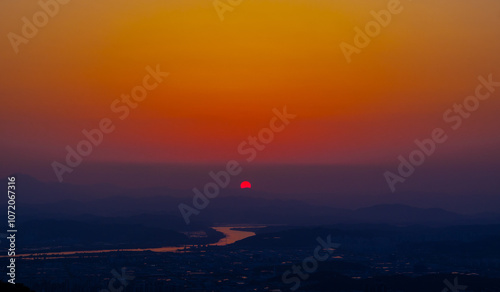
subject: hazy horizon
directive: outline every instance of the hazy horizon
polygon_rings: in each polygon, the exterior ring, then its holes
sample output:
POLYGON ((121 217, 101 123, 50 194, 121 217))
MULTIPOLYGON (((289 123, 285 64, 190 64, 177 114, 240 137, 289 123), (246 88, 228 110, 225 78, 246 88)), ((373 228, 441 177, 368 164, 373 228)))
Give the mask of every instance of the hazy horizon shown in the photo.
POLYGON ((4 229, 0 231, 0 259, 6 272, 0 274, 0 291, 90 291, 243 292, 338 291, 355 292, 500 291, 500 0, 141 0, 72 1, 68 0, 0 1, 0 180, 5 196, 1 201, 4 229), (230 240, 233 232, 240 234, 237 241, 230 240))

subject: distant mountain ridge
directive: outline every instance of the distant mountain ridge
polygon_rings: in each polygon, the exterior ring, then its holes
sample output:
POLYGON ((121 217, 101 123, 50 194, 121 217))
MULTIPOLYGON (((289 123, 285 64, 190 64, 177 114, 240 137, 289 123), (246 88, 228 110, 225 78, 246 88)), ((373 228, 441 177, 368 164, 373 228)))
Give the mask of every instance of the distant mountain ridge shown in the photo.
MULTIPOLYGON (((313 205, 301 201, 270 199, 262 199, 266 194, 252 190, 240 190, 224 189, 217 198, 211 200, 209 206, 192 218, 194 223, 204 226, 215 224, 276 224, 299 225, 352 224, 368 223, 374 224, 411 225, 434 225, 438 226, 472 224, 500 224, 500 214, 488 213, 469 215, 464 215, 437 208, 420 208, 399 204, 385 204, 352 210, 313 205)), ((184 223, 178 209, 178 203, 192 204, 192 191, 161 188, 125 189, 108 185, 96 185, 84 186, 54 183, 43 183, 27 175, 17 174, 17 203, 19 207, 18 220, 29 220, 40 218, 74 219, 79 216, 87 215, 105 217, 158 216, 170 222, 170 227, 174 230, 179 230, 184 223)), ((6 205, 6 201, 1 201, 0 206, 6 205)))

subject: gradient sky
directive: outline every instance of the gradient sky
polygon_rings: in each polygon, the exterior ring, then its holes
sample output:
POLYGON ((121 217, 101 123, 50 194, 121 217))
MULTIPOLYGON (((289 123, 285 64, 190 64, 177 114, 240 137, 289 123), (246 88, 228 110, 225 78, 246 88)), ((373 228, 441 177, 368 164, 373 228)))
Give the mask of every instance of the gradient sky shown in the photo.
MULTIPOLYGON (((106 136, 104 141, 83 164, 179 164, 222 163, 230 159, 242 159, 236 151, 238 144, 267 125, 273 109, 285 106, 298 117, 254 161, 258 164, 386 165, 396 168, 398 155, 413 151, 415 138, 427 138, 435 127, 447 127, 442 118, 444 111, 474 92, 478 76, 492 74, 500 81, 500 2, 496 0, 401 1, 403 9, 381 33, 348 65, 339 47, 341 42, 353 43, 355 26, 363 27, 372 18, 370 11, 384 9, 389 1, 359 0, 286 0, 245 0, 220 21, 211 1, 190 0, 136 1, 73 1, 63 6, 54 18, 15 53, 7 37, 8 32, 20 34, 24 15, 29 18, 40 9, 36 1, 1 1, 0 84, 0 141, 1 175, 20 171, 49 180, 56 180, 49 163, 65 159, 65 145, 74 145, 83 138, 81 130, 96 127, 101 118, 109 117, 116 121, 116 131, 106 136), (146 73, 144 67, 157 65, 171 74, 127 119, 119 122, 110 110, 110 104, 140 82, 146 73)), ((435 153, 434 162, 441 167, 450 162, 460 165, 482 162, 499 165, 500 90, 472 115, 458 131, 450 132, 450 139, 435 153)), ((77 182, 80 174, 70 174, 77 182)))

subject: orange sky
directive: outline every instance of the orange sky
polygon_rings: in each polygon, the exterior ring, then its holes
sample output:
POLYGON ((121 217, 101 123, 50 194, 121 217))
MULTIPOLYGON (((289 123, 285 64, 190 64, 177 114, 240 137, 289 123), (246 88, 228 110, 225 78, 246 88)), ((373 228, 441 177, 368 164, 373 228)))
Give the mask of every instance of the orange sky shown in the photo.
MULTIPOLYGON (((393 163, 398 155, 412 151, 414 139, 427 137, 434 128, 445 126, 441 116, 445 110, 474 91, 478 76, 492 74, 500 81, 500 2, 496 0, 465 1, 401 1, 403 9, 381 33, 348 64, 339 47, 341 42, 353 43, 355 26, 363 27, 372 17, 369 11, 385 9, 389 1, 359 0, 330 1, 324 0, 245 0, 220 21, 211 1, 188 0, 100 1, 73 1, 60 7, 59 13, 26 44, 21 44, 16 55, 7 37, 8 32, 21 33, 22 17, 30 17, 40 9, 36 1, 0 1, 1 36, 0 49, 0 117, 2 174, 18 171, 17 167, 36 161, 50 170, 50 161, 64 159, 66 145, 75 145, 82 137, 81 130, 96 126, 101 118, 108 117, 116 120, 116 129, 88 159, 92 162, 152 162, 179 163, 220 162, 237 157, 237 144, 267 125, 273 109, 285 107, 298 116, 258 158, 257 163, 301 163, 354 164, 393 163), (157 64, 171 75, 125 120, 120 122, 110 110, 110 103, 140 83, 146 72, 143 68, 157 64)), ((498 159, 500 90, 496 95, 485 102, 450 140, 440 155, 451 159, 468 157, 479 151, 489 151, 498 159)))

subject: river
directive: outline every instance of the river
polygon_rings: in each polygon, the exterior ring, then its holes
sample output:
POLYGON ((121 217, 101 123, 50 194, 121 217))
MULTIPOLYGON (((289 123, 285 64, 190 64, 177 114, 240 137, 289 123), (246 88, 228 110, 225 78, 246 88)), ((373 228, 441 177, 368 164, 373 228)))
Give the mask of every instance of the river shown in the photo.
MULTIPOLYGON (((104 253, 108 252, 125 251, 131 251, 129 252, 138 251, 169 252, 182 252, 184 249, 184 247, 174 246, 169 246, 167 247, 154 248, 140 249, 113 249, 101 250, 79 251, 51 252, 43 253, 39 253, 17 254, 16 257, 32 257, 55 256, 55 255, 64 256, 82 254, 104 253)), ((244 228, 255 227, 265 227, 263 226, 243 226, 229 226, 211 227, 214 229, 225 234, 226 237, 213 244, 209 244, 208 246, 223 246, 231 244, 239 240, 255 235, 255 232, 231 230, 234 228, 239 228, 246 227, 244 228)))

